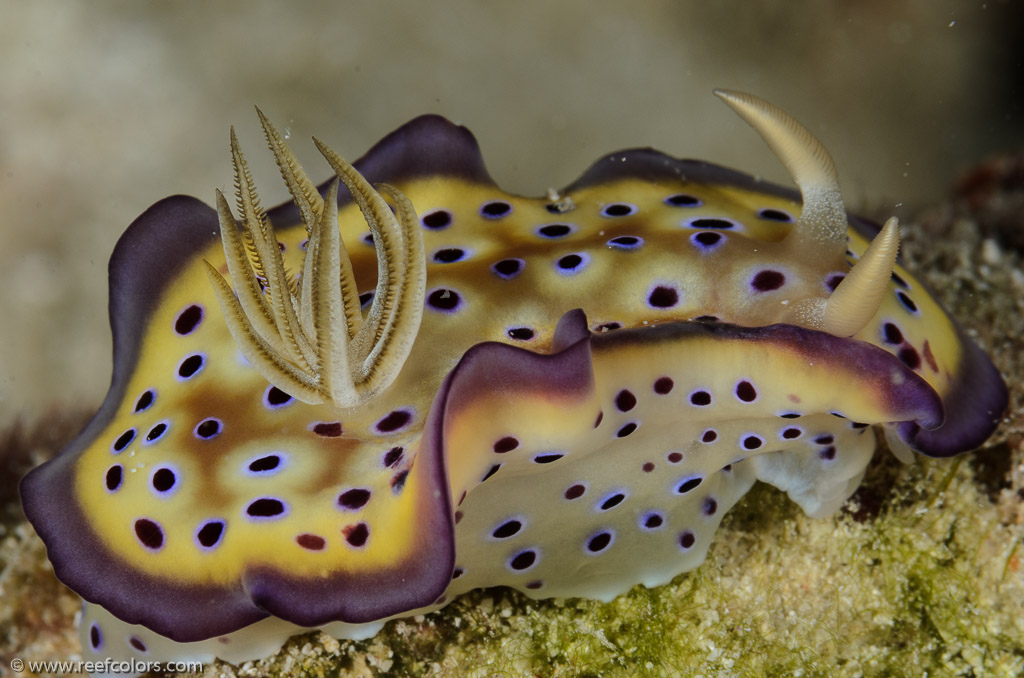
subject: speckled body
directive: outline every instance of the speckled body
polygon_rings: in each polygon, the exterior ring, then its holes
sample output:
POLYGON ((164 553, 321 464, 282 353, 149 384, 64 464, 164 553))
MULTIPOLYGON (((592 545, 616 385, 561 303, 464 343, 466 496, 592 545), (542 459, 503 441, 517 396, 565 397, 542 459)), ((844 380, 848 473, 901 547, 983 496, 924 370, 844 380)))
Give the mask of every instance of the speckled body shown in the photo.
MULTIPOLYGON (((719 167, 640 149, 606 156, 554 200, 510 196, 492 184, 469 132, 429 115, 396 131, 355 164, 371 181, 388 180, 411 200, 422 223, 427 263, 426 305, 413 348, 398 377, 378 398, 352 410, 301 402, 271 384, 240 355, 204 273, 202 260, 228 273, 213 211, 190 198, 171 198, 154 206, 129 229, 111 260, 111 309, 117 357, 112 389, 100 412, 70 449, 26 479, 26 510, 48 544, 59 577, 123 621, 93 607, 86 615, 84 638, 95 656, 258 656, 298 627, 327 625, 336 635, 365 636, 387 618, 435 608, 471 588, 508 584, 533 597, 578 596, 609 598, 638 583, 655 586, 701 563, 722 515, 759 479, 781 487, 811 515, 828 515, 855 490, 875 446, 868 425, 889 424, 915 449, 939 457, 972 448, 986 438, 1006 401, 1001 382, 984 356, 907 271, 897 265, 879 311, 851 340, 782 323, 791 301, 830 294, 864 251, 877 226, 851 216, 848 251, 806 258, 789 236, 802 209, 798 194, 719 167), (47 496, 71 497, 69 517, 57 518, 47 496)), ((376 282, 376 253, 364 221, 345 195, 338 218, 365 307, 376 282)), ((293 205, 268 212, 288 270, 301 270, 307 236, 293 205)))

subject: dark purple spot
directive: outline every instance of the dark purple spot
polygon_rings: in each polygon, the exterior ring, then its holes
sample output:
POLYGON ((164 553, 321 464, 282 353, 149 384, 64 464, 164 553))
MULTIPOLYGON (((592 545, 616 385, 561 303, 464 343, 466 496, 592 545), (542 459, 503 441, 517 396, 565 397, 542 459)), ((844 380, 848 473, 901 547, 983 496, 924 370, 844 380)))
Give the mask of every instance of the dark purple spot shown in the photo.
POLYGON ((694 317, 694 321, 701 322, 718 322, 718 317, 711 315, 702 315, 695 318, 694 317))
POLYGON ((749 381, 743 380, 736 385, 736 395, 741 401, 749 403, 757 399, 757 393, 755 388, 749 381))
POLYGON ((515 437, 507 436, 500 439, 494 443, 493 448, 494 452, 501 454, 509 452, 517 448, 520 443, 515 437))
POLYGON ((486 218, 495 219, 501 218, 512 212, 512 205, 507 202, 499 200, 485 202, 480 209, 480 214, 486 218))
POLYGON ((637 400, 634 394, 627 390, 621 390, 617 395, 615 399, 615 405, 620 411, 625 412, 632 410, 637 405, 637 400))
POLYGON ((168 428, 166 423, 162 422, 152 427, 147 434, 145 439, 147 443, 152 443, 161 438, 168 428))
POLYGON ((367 523, 361 522, 354 525, 347 526, 342 529, 342 533, 349 545, 358 548, 363 547, 367 542, 369 534, 367 523))
POLYGON ((93 650, 99 650, 102 644, 102 636, 98 625, 94 621, 90 626, 90 644, 93 650))
POLYGON ((163 546, 164 540, 164 535, 161 527, 155 522, 151 520, 143 518, 135 521, 134 528, 137 537, 144 547, 154 550, 158 550, 163 546))
POLYGON ((865 429, 871 425, 867 423, 856 422, 852 422, 851 424, 851 428, 856 429, 865 429))
POLYGON ((678 494, 684 494, 690 492, 702 483, 702 477, 692 477, 683 480, 676 486, 675 491, 678 494))
POLYGON ((763 441, 758 437, 753 435, 749 435, 743 439, 742 444, 743 448, 747 450, 754 450, 759 448, 763 445, 763 441))
POLYGON ((381 433, 392 433, 404 427, 410 423, 412 419, 412 413, 407 410, 394 410, 378 421, 375 425, 376 430, 381 433))
POLYGON ((622 493, 615 493, 603 501, 600 505, 600 510, 605 511, 615 507, 621 503, 625 499, 625 495, 622 493))
POLYGON ((721 468, 723 472, 731 472, 732 468, 732 464, 728 464, 721 468))
POLYGON ((831 291, 835 291, 839 285, 845 278, 845 274, 836 273, 834 274, 830 274, 825 280, 825 286, 831 291))
POLYGON ((308 245, 308 238, 305 238, 299 242, 299 249, 304 252, 307 251, 308 245))
POLYGON ((526 570, 533 566, 537 559, 537 553, 533 550, 526 550, 515 555, 509 562, 509 566, 514 570, 521 571, 526 570))
POLYGON ((709 429, 704 431, 701 437, 701 441, 704 443, 711 443, 715 441, 718 436, 717 432, 713 429, 709 429))
POLYGON ((152 404, 154 402, 155 394, 153 390, 148 390, 143 392, 137 401, 134 410, 135 413, 141 412, 149 408, 152 404))
POLYGON ((836 448, 833 446, 829 446, 819 452, 819 457, 824 460, 831 460, 835 458, 836 454, 836 448))
POLYGON ((586 487, 581 484, 574 484, 565 490, 564 495, 565 499, 570 500, 574 500, 584 495, 586 491, 586 487))
POLYGON ((491 270, 501 278, 510 279, 518 275, 523 269, 525 265, 524 259, 510 258, 498 261, 491 266, 491 270))
POLYGON ((801 429, 795 427, 791 427, 783 430, 781 435, 785 439, 789 440, 793 440, 799 438, 803 433, 801 429))
POLYGON ((496 539, 505 539, 515 535, 522 529, 522 523, 518 520, 510 520, 493 529, 492 537, 496 539))
POLYGON ((689 531, 685 531, 680 534, 679 538, 679 542, 680 546, 684 549, 688 549, 692 548, 695 543, 695 537, 693 533, 689 531))
POLYGON ((694 228, 705 229, 731 229, 735 227, 734 223, 726 219, 707 217, 695 218, 689 222, 689 225, 694 228))
POLYGON ((323 550, 326 545, 326 540, 322 537, 317 535, 307 533, 301 534, 296 537, 296 542, 299 546, 308 550, 316 551, 323 550))
POLYGON ((894 271, 891 274, 891 278, 896 284, 904 289, 909 289, 909 284, 894 271))
POLYGON ((574 253, 561 257, 557 262, 557 266, 560 272, 576 272, 582 269, 586 264, 585 254, 578 254, 574 253))
POLYGON ((846 416, 841 413, 837 411, 832 411, 828 414, 830 414, 835 417, 842 419, 846 419, 846 416))
POLYGON ((507 335, 511 338, 517 340, 531 340, 534 336, 534 330, 528 327, 519 327, 515 328, 511 328, 507 330, 507 335))
POLYGON ((883 325, 883 342, 896 345, 902 344, 904 340, 903 334, 897 326, 890 322, 888 322, 883 325))
POLYGON ((403 447, 398 446, 390 449, 383 457, 383 465, 388 468, 392 468, 399 462, 403 455, 404 451, 403 447))
POLYGON ((608 322, 597 325, 594 329, 595 332, 604 332, 619 329, 623 326, 618 322, 608 322))
POLYGON ((590 538, 587 544, 587 550, 592 553, 597 553, 604 550, 610 546, 612 539, 612 534, 609 532, 601 532, 590 538))
POLYGON ((648 473, 652 472, 655 468, 655 464, 652 462, 645 462, 641 467, 644 472, 648 473))
POLYGON ((897 291, 896 294, 899 300, 906 309, 912 313, 918 313, 919 311, 917 304, 903 291, 897 291))
POLYGON ((461 567, 455 567, 452 574, 452 580, 457 579, 464 575, 465 570, 461 567))
POLYGON ((625 425, 618 430, 616 434, 617 437, 622 438, 630 435, 637 429, 638 425, 634 422, 630 422, 625 425))
POLYGON ((446 210, 436 210, 426 214, 420 219, 423 226, 429 229, 436 230, 444 229, 452 223, 452 214, 446 210))
POLYGON ((708 497, 704 501, 702 505, 702 510, 705 515, 710 516, 715 514, 717 510, 718 505, 716 500, 712 498, 708 497))
POLYGON ((141 653, 146 653, 149 651, 143 641, 136 636, 129 636, 129 643, 132 647, 132 648, 141 653))
POLYGON ((537 233, 543 237, 548 238, 560 238, 569 234, 573 231, 573 227, 568 224, 548 224, 537 229, 537 233))
POLYGON ((466 256, 466 252, 462 249, 458 248, 444 248, 434 252, 433 257, 433 261, 440 263, 453 263, 461 260, 466 256))
POLYGON ((461 299, 460 295, 454 290, 442 288, 432 291, 428 297, 427 302, 430 307, 441 311, 448 312, 454 311, 460 305, 461 299))
POLYGON ((198 437, 204 439, 209 439, 218 435, 221 431, 222 424, 218 419, 210 418, 202 421, 195 427, 194 434, 198 437))
POLYGON ((363 293, 359 295, 359 299, 361 308, 365 308, 372 300, 374 296, 374 291, 369 291, 363 293))
POLYGON ((823 434, 825 435, 820 435, 815 438, 814 443, 822 445, 831 445, 834 441, 834 436, 830 434, 823 434))
POLYGON ((534 463, 541 464, 546 464, 554 462, 562 458, 565 454, 557 453, 547 453, 545 454, 540 454, 536 455, 533 459, 534 463))
POLYGON ((286 393, 275 386, 271 386, 265 393, 264 400, 267 407, 274 408, 278 408, 287 405, 293 400, 292 396, 286 393))
POLYGON ((203 356, 199 354, 193 354, 184 359, 178 366, 177 373, 181 379, 189 379, 201 370, 203 366, 204 360, 203 356))
POLYGON ((907 346, 898 352, 898 356, 901 362, 902 362, 910 368, 916 370, 921 366, 921 362, 920 357, 916 349, 911 346, 907 346))
POLYGON ((793 217, 789 214, 781 210, 770 208, 765 208, 758 211, 758 217, 765 220, 788 223, 793 221, 793 217))
POLYGON ((677 207, 696 207, 701 205, 702 201, 697 197, 687 194, 679 193, 667 197, 664 201, 667 204, 677 207))
POLYGON ((371 490, 363 488, 356 488, 345 491, 338 496, 337 502, 340 507, 349 510, 359 510, 367 504, 371 496, 371 490))
POLYGON ((603 411, 599 411, 596 418, 593 426, 595 429, 599 427, 603 420, 603 411))
POLYGON ((120 487, 123 480, 123 469, 120 464, 116 464, 109 467, 105 475, 105 482, 106 486, 109 491, 116 491, 120 487))
POLYGON ((162 493, 170 491, 174 486, 176 482, 176 477, 173 471, 168 468, 159 468, 153 475, 151 481, 154 490, 162 493))
POLYGON ((283 502, 277 499, 271 498, 260 498, 250 503, 246 508, 246 512, 249 516, 259 518, 268 518, 277 516, 282 514, 286 511, 283 502))
POLYGON ((670 393, 674 386, 674 381, 669 377, 660 377, 654 382, 653 389, 656 394, 663 395, 670 393))
POLYGON ((543 584, 543 580, 534 580, 525 584, 525 588, 535 590, 542 588, 543 584))
POLYGON ((663 516, 658 513, 651 513, 643 516, 643 527, 647 529, 655 529, 663 525, 664 521, 663 516))
POLYGON ((496 464, 491 467, 483 477, 480 482, 482 482, 487 480, 497 473, 500 469, 502 465, 500 464, 496 464))
POLYGON ((699 406, 701 407, 710 405, 712 401, 712 397, 710 393, 702 390, 694 391, 690 396, 690 402, 695 406, 699 406))
POLYGON ((637 212, 637 208, 633 205, 624 203, 613 203, 604 207, 601 212, 602 216, 609 217, 620 217, 629 216, 637 212))
POLYGON ((137 431, 134 429, 129 429, 124 432, 117 438, 113 444, 113 448, 114 453, 119 453, 125 449, 134 439, 137 431))
POLYGON ((755 275, 751 283, 752 287, 759 292, 765 292, 778 289, 785 284, 785 275, 779 271, 769 270, 762 270, 755 275))
POLYGON ((248 466, 249 471, 253 473, 265 473, 277 469, 280 464, 281 460, 279 456, 273 454, 258 458, 250 462, 248 466))
POLYGON ((374 246, 374 237, 372 233, 366 233, 362 239, 364 243, 370 246, 374 246))
POLYGON ((319 422, 313 425, 313 432, 317 435, 324 437, 341 437, 343 430, 341 422, 319 422))
POLYGON ((681 452, 675 451, 667 454, 666 458, 669 463, 674 464, 678 464, 683 460, 684 456, 681 452))
POLYGON ((669 308, 679 304, 679 293, 675 288, 658 285, 650 293, 648 299, 649 305, 655 308, 669 308))
POLYGON ((393 494, 398 495, 402 492, 409 473, 408 469, 399 472, 391 479, 390 484, 393 494))
POLYGON ((193 304, 184 309, 177 317, 174 324, 174 329, 177 334, 183 336, 192 333, 198 326, 203 318, 204 312, 201 306, 193 304))
POLYGON ((643 243, 643 239, 635 236, 618 236, 607 241, 607 245, 615 249, 630 250, 640 247, 643 243))
POLYGON ((214 547, 220 540, 225 530, 225 522, 218 520, 205 522, 196 534, 196 539, 202 547, 208 549, 214 547))
POLYGON ((802 416, 800 413, 792 412, 787 412, 777 415, 781 418, 792 419, 800 418, 802 416))
POLYGON ((710 248, 718 244, 723 240, 723 236, 719 233, 711 232, 700 232, 691 236, 691 241, 703 248, 710 248))

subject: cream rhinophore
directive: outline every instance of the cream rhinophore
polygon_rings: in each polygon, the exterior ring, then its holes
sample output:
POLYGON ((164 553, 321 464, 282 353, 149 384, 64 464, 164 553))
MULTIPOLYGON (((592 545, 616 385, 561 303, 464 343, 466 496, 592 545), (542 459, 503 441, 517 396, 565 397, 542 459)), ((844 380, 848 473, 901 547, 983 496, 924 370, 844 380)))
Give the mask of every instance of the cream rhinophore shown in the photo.
MULTIPOLYGON (((768 102, 749 94, 715 89, 716 94, 759 133, 786 168, 801 191, 803 204, 799 220, 785 241, 806 257, 817 253, 823 256, 842 255, 846 248, 847 219, 834 162, 827 150, 813 134, 785 112, 768 102)), ((898 222, 894 217, 889 219, 861 258, 829 298, 809 298, 798 300, 789 307, 783 317, 784 321, 819 330, 841 337, 857 335, 877 312, 894 267, 899 248, 898 222)))

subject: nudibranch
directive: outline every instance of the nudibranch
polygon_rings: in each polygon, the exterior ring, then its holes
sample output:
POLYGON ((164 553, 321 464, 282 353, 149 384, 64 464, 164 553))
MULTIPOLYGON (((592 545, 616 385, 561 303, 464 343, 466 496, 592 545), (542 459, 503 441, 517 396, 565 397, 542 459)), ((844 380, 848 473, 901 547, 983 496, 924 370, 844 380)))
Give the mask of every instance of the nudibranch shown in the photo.
POLYGON ((988 358, 898 260, 899 233, 895 218, 880 227, 845 210, 833 161, 820 143, 790 116, 754 96, 720 90, 717 95, 762 135, 793 177, 799 192, 715 165, 639 148, 606 155, 566 189, 535 199, 506 194, 492 182, 471 132, 434 115, 417 118, 383 139, 352 166, 318 140, 317 146, 337 177, 317 187, 262 113, 262 127, 293 201, 265 212, 234 132, 231 137, 237 206, 217 192, 215 209, 183 195, 156 202, 125 231, 110 261, 110 311, 115 357, 111 389, 94 418, 64 452, 28 474, 21 485, 25 512, 45 543, 57 576, 88 602, 81 627, 86 657, 242 660, 271 653, 291 634, 317 626, 339 637, 367 637, 391 618, 427 612, 476 587, 511 586, 533 598, 581 596, 608 600, 635 585, 657 586, 701 564, 721 518, 759 479, 783 490, 812 517, 833 513, 857 487, 876 445, 871 426, 884 426, 894 447, 940 458, 974 449, 992 433, 1007 404, 1006 386, 988 358))

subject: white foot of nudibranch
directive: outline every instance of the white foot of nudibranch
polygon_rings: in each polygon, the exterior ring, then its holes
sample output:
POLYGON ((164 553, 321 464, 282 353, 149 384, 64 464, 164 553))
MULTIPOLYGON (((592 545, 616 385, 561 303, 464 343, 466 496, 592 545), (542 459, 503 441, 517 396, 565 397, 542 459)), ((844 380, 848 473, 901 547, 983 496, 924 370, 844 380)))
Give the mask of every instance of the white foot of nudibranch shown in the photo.
POLYGON ((237 201, 243 229, 239 229, 223 193, 217 192, 217 207, 228 270, 234 287, 207 261, 207 271, 230 331, 244 356, 267 380, 298 399, 311 404, 330 403, 343 408, 355 407, 372 399, 393 382, 409 354, 421 321, 426 282, 425 259, 420 225, 410 201, 395 188, 381 183, 374 189, 357 170, 321 142, 313 140, 337 174, 323 199, 279 134, 257 108, 267 140, 309 235, 301 279, 289 278, 272 228, 263 213, 250 173, 232 128, 231 143, 237 201), (350 259, 339 234, 337 199, 339 180, 346 185, 367 222, 377 246, 378 281, 370 312, 363 318, 350 259), (395 203, 394 214, 383 196, 395 203))
MULTIPOLYGON (((759 133, 786 168, 801 191, 803 205, 800 217, 787 239, 802 257, 840 255, 846 250, 847 219, 834 162, 827 150, 813 134, 788 114, 765 100, 742 92, 715 90, 715 94, 759 133)), ((894 217, 889 219, 861 258, 829 298, 800 299, 790 306, 785 321, 843 337, 853 336, 865 327, 878 310, 895 264, 899 246, 898 222, 894 217)))

